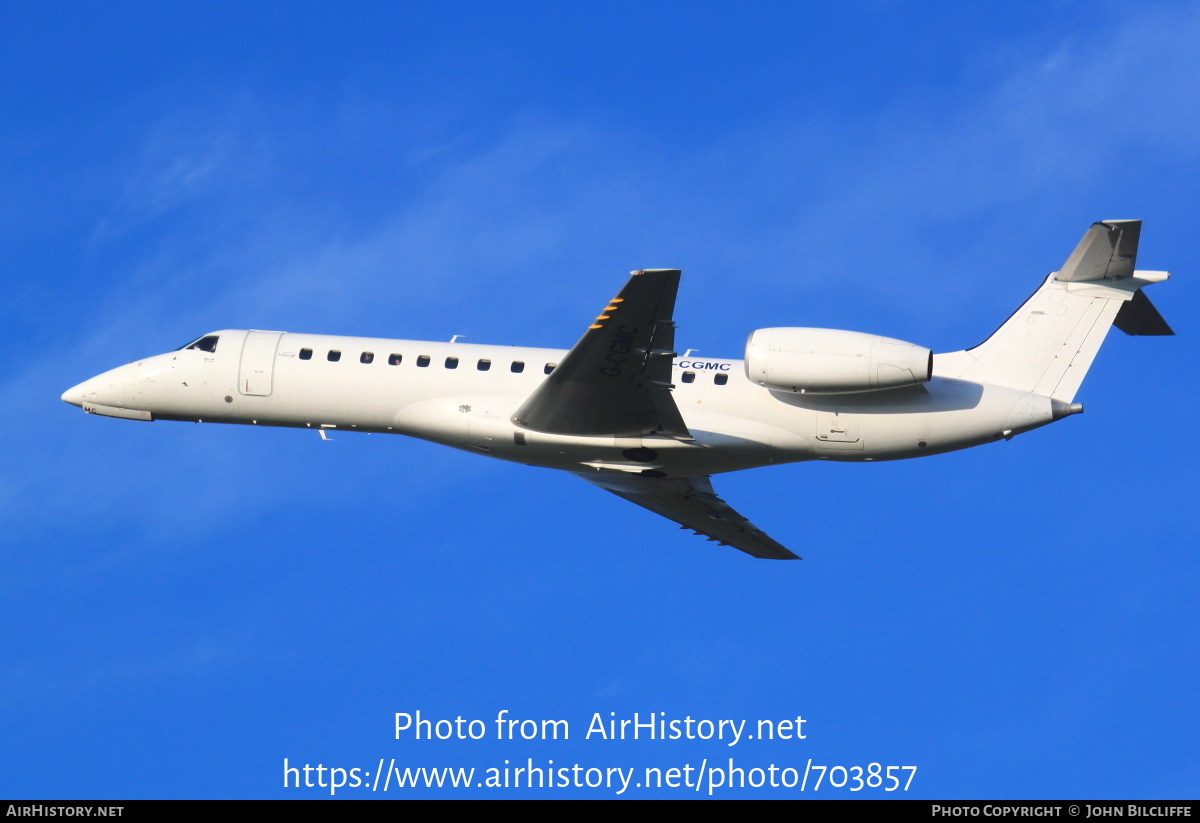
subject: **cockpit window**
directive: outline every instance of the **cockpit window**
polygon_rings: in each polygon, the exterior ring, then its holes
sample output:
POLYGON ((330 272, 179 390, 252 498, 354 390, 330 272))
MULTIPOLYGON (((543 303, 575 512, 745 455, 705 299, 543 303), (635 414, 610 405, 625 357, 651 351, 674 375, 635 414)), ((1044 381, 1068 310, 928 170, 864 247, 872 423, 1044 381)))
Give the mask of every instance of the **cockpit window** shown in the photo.
POLYGON ((182 347, 178 350, 195 349, 211 353, 215 353, 219 337, 216 335, 208 335, 182 347))

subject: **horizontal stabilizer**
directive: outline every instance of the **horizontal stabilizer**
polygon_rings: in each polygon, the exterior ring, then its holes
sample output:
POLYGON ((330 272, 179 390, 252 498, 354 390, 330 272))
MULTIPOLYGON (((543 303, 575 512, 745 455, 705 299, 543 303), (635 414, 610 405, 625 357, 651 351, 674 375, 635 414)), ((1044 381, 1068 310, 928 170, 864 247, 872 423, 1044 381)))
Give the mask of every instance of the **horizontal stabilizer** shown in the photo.
POLYGON ((1075 282, 1126 278, 1134 273, 1142 220, 1111 220, 1094 223, 1085 234, 1055 278, 1061 282, 1075 282))
POLYGON ((1123 304, 1114 321, 1114 325, 1126 334, 1138 336, 1174 335, 1173 331, 1140 288, 1130 301, 1123 304))

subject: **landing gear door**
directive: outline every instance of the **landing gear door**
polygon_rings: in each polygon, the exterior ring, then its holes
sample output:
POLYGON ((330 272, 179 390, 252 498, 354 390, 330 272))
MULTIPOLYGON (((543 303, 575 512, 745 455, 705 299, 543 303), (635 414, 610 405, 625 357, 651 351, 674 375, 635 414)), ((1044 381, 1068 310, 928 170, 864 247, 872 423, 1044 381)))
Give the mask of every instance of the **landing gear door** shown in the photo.
POLYGON ((242 395, 266 396, 272 393, 273 372, 276 350, 279 340, 282 336, 282 332, 250 331, 245 338, 241 356, 238 387, 242 395))

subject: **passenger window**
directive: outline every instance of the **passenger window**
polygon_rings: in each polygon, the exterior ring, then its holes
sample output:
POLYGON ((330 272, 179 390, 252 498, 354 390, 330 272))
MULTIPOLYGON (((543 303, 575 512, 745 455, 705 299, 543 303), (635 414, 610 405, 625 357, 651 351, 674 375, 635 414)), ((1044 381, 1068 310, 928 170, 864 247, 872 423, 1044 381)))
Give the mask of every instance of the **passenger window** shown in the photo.
POLYGON ((724 374, 718 374, 714 376, 714 381, 716 385, 726 385, 728 381, 728 375, 724 374))
POLYGON ((525 365, 523 361, 513 361, 511 364, 510 369, 512 373, 519 373, 523 372, 525 365))
POLYGON ((394 353, 389 355, 388 364, 393 366, 400 365, 402 361, 402 355, 394 353))
POLYGON ((457 369, 459 362, 459 358, 455 357, 447 357, 445 361, 445 367, 448 369, 457 369))
POLYGON ((299 360, 309 360, 312 358, 313 350, 309 348, 302 348, 299 352, 299 360))
POLYGON ((374 354, 371 352, 363 352, 360 356, 360 363, 369 364, 373 362, 374 354))
POLYGON ((430 357, 427 355, 422 355, 417 358, 417 366, 423 368, 429 366, 430 362, 430 357))
POLYGON ((491 361, 486 359, 480 359, 477 364, 477 369, 481 371, 486 371, 490 370, 491 365, 491 361))
POLYGON ((331 350, 328 352, 327 359, 331 362, 338 362, 341 357, 341 352, 337 350, 331 350))
POLYGON ((695 378, 695 372, 685 372, 682 376, 682 382, 686 383, 690 383, 694 382, 695 378))
POLYGON ((557 363, 547 363, 544 368, 544 373, 548 375, 551 374, 554 369, 557 365, 557 363))

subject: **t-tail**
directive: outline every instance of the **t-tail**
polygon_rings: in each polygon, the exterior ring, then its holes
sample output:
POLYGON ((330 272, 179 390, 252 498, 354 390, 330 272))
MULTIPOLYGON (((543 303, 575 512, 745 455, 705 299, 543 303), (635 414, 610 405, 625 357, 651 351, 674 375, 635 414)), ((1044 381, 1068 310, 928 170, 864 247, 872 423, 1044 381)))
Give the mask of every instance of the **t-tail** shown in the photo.
POLYGON ((1114 325, 1129 335, 1170 335, 1174 333, 1142 291, 1145 286, 1168 279, 1169 272, 1134 270, 1141 226, 1141 220, 1110 220, 1092 224, 1060 270, 1049 275, 1041 286, 991 337, 972 349, 935 356, 935 372, 940 376, 1014 388, 1053 398, 1056 402, 1056 417, 1083 410, 1072 402, 1108 331, 1114 325))

